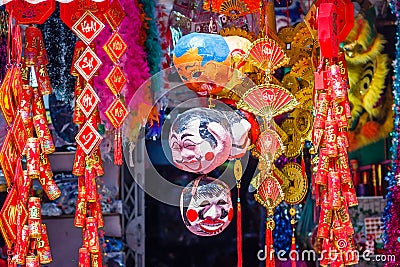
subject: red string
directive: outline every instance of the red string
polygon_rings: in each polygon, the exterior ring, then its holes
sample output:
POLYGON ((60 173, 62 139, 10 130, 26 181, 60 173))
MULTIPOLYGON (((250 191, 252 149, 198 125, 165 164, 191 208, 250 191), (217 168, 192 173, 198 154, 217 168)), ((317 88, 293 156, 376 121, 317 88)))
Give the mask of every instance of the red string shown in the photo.
POLYGON ((238 260, 237 265, 238 267, 242 267, 242 222, 240 196, 240 184, 238 184, 237 192, 238 196, 237 205, 237 254, 238 260))

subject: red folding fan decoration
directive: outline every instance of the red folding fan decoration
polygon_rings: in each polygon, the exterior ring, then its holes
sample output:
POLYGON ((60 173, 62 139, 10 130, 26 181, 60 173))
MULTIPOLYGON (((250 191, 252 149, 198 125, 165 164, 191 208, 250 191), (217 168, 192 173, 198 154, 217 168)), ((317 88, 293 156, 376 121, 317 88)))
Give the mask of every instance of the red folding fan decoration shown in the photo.
POLYGON ((286 55, 283 48, 278 45, 274 40, 267 38, 256 39, 249 48, 244 60, 250 61, 253 65, 262 70, 267 72, 267 74, 271 74, 277 69, 285 65, 289 62, 289 58, 286 55))
POLYGON ((249 90, 245 92, 241 99, 237 104, 238 108, 242 108, 257 115, 264 117, 271 118, 293 109, 298 103, 294 96, 290 92, 284 88, 278 85, 274 84, 263 84, 254 87, 249 90))
POLYGON ((274 160, 281 155, 284 151, 284 147, 281 139, 277 132, 270 129, 267 129, 261 133, 258 138, 256 143, 256 147, 257 149, 260 153, 260 157, 266 161, 272 161, 274 160))
POLYGON ((257 193, 255 195, 255 199, 262 205, 266 208, 269 209, 273 209, 279 205, 282 201, 284 198, 284 194, 279 183, 276 178, 272 176, 268 176, 257 189, 257 193))
POLYGON ((276 207, 281 203, 284 198, 284 194, 279 183, 277 179, 271 175, 266 177, 262 184, 258 187, 257 192, 254 196, 257 202, 264 206, 267 210, 267 215, 265 233, 265 267, 275 267, 274 253, 273 244, 273 238, 272 233, 275 227, 275 223, 273 219, 273 212, 276 207))
POLYGON ((205 0, 203 3, 203 10, 210 10, 210 5, 213 12, 214 12, 228 16, 235 17, 253 13, 260 11, 260 5, 259 1, 245 0, 205 0))

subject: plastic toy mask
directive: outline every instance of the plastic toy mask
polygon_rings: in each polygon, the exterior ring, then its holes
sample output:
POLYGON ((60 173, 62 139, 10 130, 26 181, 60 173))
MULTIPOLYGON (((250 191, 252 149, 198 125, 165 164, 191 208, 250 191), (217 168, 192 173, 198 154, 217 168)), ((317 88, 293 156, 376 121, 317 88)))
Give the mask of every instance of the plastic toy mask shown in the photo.
POLYGON ((228 121, 224 115, 219 111, 206 108, 195 108, 185 112, 178 116, 176 120, 172 124, 169 136, 169 145, 171 149, 173 161, 176 166, 183 170, 195 173, 208 173, 223 163, 228 159, 232 145, 231 135, 228 121))
POLYGON ((221 233, 230 223, 233 217, 233 210, 230 191, 229 187, 223 182, 211 177, 200 177, 188 184, 182 192, 180 202, 180 208, 183 221, 189 230, 193 233, 200 236, 212 236, 221 233))

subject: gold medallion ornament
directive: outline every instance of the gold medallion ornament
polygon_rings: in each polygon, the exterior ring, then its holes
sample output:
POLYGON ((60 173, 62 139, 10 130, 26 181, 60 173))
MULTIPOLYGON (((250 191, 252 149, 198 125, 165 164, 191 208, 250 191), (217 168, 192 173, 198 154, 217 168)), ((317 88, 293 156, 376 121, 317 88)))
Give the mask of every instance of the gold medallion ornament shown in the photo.
POLYGON ((289 66, 293 66, 297 62, 301 60, 302 58, 309 57, 314 46, 314 43, 311 35, 308 29, 304 23, 300 23, 295 26, 290 26, 282 28, 278 33, 278 37, 286 44, 285 51, 288 56, 290 60, 288 64, 289 66))
POLYGON ((284 154, 285 156, 289 158, 293 158, 297 157, 301 154, 302 148, 302 142, 300 134, 297 132, 294 126, 294 119, 293 117, 289 117, 282 123, 282 127, 283 131, 285 131, 288 136, 284 144, 286 148, 284 154))
POLYGON ((307 193, 308 186, 308 182, 307 177, 303 175, 302 166, 294 162, 290 162, 283 167, 282 171, 287 177, 289 181, 289 185, 284 192, 285 196, 284 198, 285 202, 292 205, 300 203, 303 200, 307 193))
POLYGON ((285 88, 289 89, 289 90, 292 94, 296 94, 300 89, 300 84, 296 77, 293 75, 289 73, 285 75, 282 80, 282 83, 285 88))
POLYGON ((279 39, 285 43, 286 45, 286 54, 288 49, 288 46, 290 46, 293 39, 296 33, 294 27, 290 26, 291 27, 284 27, 279 30, 278 35, 279 39))
POLYGON ((309 133, 310 132, 313 120, 312 116, 309 110, 298 108, 293 112, 294 118, 294 128, 296 132, 301 136, 299 137, 305 138, 309 133))
POLYGON ((310 111, 311 112, 313 108, 313 88, 309 87, 305 86, 307 87, 302 87, 302 88, 299 92, 295 94, 296 99, 300 102, 299 106, 310 111))
POLYGON ((312 63, 311 58, 307 57, 309 58, 304 58, 297 62, 292 68, 290 72, 290 74, 302 80, 304 80, 308 82, 308 86, 313 87, 314 87, 314 71, 312 63))

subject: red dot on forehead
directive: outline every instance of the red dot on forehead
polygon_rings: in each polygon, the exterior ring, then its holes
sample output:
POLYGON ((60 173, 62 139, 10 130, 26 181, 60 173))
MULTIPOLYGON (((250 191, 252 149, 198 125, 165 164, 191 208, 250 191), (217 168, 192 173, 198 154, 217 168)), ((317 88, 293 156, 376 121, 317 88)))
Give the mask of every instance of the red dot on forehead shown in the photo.
POLYGON ((193 210, 194 209, 189 209, 186 214, 187 217, 190 222, 193 222, 197 220, 198 216, 198 215, 197 211, 193 210))

